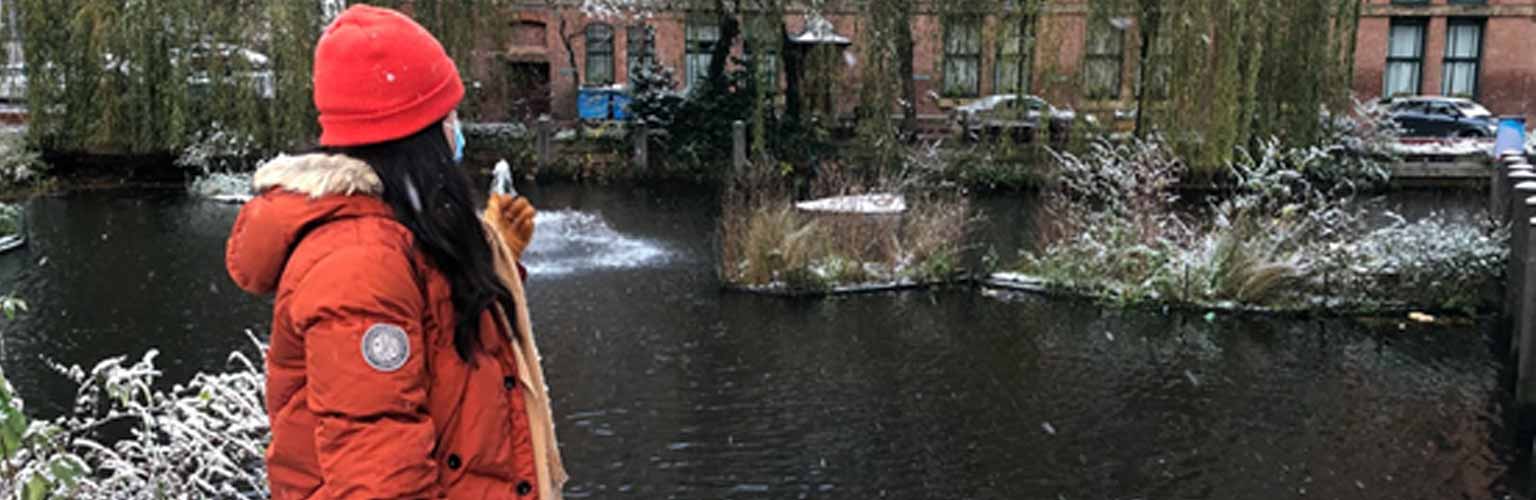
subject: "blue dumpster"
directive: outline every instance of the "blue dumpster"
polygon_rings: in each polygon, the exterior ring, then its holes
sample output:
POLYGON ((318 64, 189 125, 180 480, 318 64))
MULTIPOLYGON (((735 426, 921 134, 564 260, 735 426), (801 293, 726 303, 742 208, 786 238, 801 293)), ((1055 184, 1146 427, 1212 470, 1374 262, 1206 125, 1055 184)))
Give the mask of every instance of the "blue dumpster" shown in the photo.
POLYGON ((1525 118, 1521 116, 1506 116, 1500 118, 1493 154, 1495 158, 1502 156, 1507 153, 1516 154, 1525 154, 1525 118))
POLYGON ((579 90, 577 102, 579 117, 584 120, 608 120, 611 116, 611 100, 610 93, 607 89, 595 88, 584 88, 579 90))
POLYGON ((614 90, 611 95, 611 108, 613 119, 620 121, 627 121, 630 119, 629 106, 632 99, 630 95, 622 91, 614 90))

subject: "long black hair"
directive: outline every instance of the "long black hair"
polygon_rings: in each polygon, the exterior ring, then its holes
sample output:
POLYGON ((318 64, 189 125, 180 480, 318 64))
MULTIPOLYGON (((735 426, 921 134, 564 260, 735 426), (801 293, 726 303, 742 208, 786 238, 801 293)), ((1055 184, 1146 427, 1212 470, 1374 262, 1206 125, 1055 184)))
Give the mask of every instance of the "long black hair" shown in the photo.
POLYGON ((474 355, 481 347, 479 327, 481 315, 493 302, 501 304, 503 313, 512 321, 516 321, 513 295, 495 273, 492 252, 484 229, 475 211, 468 178, 452 159, 452 150, 440 121, 402 139, 379 144, 324 149, 327 153, 342 154, 367 162, 383 182, 382 199, 392 207, 398 221, 414 235, 416 243, 450 283, 455 316, 454 343, 457 353, 467 362, 472 362, 474 355))

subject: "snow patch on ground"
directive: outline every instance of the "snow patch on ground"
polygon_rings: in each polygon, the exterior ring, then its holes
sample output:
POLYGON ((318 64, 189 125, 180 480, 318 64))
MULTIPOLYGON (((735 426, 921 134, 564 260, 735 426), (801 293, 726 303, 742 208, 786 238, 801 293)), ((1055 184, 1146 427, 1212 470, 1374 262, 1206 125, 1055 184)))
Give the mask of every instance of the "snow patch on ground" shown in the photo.
POLYGON ((1465 139, 1446 139, 1408 142, 1396 142, 1390 147, 1393 153, 1403 156, 1463 156, 1486 155, 1491 153, 1494 143, 1491 139, 1473 138, 1465 139))
POLYGON ((908 209, 905 200, 901 195, 885 193, 825 198, 795 204, 799 210, 813 212, 847 214, 886 215, 903 213, 908 209))

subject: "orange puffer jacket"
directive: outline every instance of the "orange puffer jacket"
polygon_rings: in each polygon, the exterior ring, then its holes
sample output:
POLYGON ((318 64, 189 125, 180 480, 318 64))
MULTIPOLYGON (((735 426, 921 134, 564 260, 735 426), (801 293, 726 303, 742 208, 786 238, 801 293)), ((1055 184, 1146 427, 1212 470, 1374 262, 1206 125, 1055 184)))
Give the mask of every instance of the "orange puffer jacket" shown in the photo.
MULTIPOLYGON (((498 308, 479 319, 483 347, 472 366, 461 359, 453 346, 454 314, 449 283, 414 245, 411 233, 394 219, 392 209, 376 195, 383 189, 372 169, 358 160, 339 156, 311 155, 275 159, 256 173, 258 196, 243 208, 228 241, 226 263, 231 277, 248 293, 276 293, 267 370, 267 405, 273 436, 266 457, 273 499, 475 498, 557 498, 564 479, 550 421, 547 394, 527 323, 521 282, 511 283, 522 320, 515 332, 498 308)), ((504 246, 497 255, 507 259, 504 246)))

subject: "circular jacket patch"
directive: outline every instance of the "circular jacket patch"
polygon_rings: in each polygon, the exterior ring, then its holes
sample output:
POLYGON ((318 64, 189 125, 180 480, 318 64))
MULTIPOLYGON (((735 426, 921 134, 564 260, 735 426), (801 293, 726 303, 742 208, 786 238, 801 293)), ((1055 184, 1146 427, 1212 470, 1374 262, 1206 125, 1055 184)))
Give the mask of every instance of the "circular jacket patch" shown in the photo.
POLYGON ((373 368, 382 372, 395 372, 404 366, 410 355, 410 347, 407 335, 403 328, 392 324, 379 323, 370 327, 363 336, 361 349, 364 360, 373 368))

